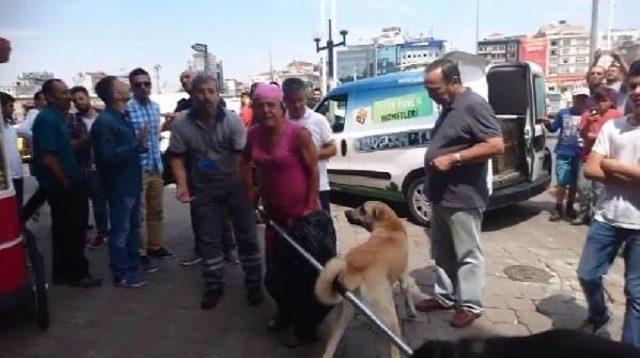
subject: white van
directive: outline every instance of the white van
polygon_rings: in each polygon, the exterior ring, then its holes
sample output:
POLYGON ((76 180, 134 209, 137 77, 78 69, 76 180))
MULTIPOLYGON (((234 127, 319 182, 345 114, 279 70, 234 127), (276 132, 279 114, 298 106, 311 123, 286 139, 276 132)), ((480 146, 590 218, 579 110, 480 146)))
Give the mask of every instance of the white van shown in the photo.
MULTIPOLYGON (((316 107, 316 111, 326 116, 331 124, 338 149, 337 155, 330 159, 328 166, 331 189, 363 195, 367 197, 406 202, 412 220, 427 225, 431 215, 430 205, 423 194, 424 177, 423 160, 432 129, 439 114, 438 105, 431 100, 423 86, 423 71, 396 73, 345 84, 330 91, 316 107)), ((501 122, 505 145, 505 154, 491 160, 490 180, 492 184, 492 193, 488 209, 498 208, 526 200, 544 191, 551 181, 551 155, 545 144, 545 131, 539 120, 546 117, 546 87, 541 69, 533 63, 510 63, 491 65, 481 57, 461 52, 452 52, 443 56, 459 63, 463 84, 487 99, 501 122)))

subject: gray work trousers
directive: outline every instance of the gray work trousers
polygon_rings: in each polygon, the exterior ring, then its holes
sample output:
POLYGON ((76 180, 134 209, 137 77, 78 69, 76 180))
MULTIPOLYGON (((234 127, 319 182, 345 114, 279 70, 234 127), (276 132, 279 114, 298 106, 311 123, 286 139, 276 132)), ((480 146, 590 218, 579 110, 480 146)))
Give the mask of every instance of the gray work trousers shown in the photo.
POLYGON ((483 312, 482 293, 485 282, 485 272, 484 259, 480 240, 482 213, 481 209, 462 209, 445 207, 432 203, 432 217, 430 227, 431 251, 437 267, 437 276, 435 284, 435 297, 443 306, 450 307, 456 306, 477 313, 483 312))
POLYGON ((262 284, 263 275, 262 268, 262 257, 257 238, 255 216, 244 196, 242 185, 238 182, 229 185, 226 190, 202 191, 195 193, 195 198, 192 204, 192 212, 196 217, 195 222, 199 236, 198 246, 203 259, 202 264, 203 276, 207 289, 221 289, 224 285, 223 277, 224 273, 223 232, 227 215, 231 221, 236 240, 240 262, 245 275, 245 286, 258 286, 262 284))

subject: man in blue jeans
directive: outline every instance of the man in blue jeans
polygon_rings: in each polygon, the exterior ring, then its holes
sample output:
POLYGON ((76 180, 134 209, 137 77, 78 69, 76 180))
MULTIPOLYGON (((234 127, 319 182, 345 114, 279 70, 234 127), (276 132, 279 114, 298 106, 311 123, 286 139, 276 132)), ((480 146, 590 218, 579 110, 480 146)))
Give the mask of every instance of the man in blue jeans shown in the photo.
POLYGON ((553 121, 545 119, 545 126, 552 133, 559 131, 557 143, 554 151, 556 155, 556 206, 549 219, 554 222, 568 218, 572 219, 576 216, 573 206, 575 200, 577 188, 577 180, 580 167, 581 154, 582 150, 582 143, 578 128, 580 122, 580 118, 587 108, 587 102, 590 96, 588 88, 577 88, 573 93, 572 106, 559 111, 553 121), (569 191, 566 206, 564 209, 564 200, 567 195, 567 187, 569 191))
POLYGON ((640 61, 635 61, 630 67, 627 77, 627 83, 629 87, 629 101, 633 107, 633 112, 629 115, 606 122, 601 129, 585 166, 585 176, 589 179, 602 183, 603 187, 596 205, 596 212, 584 246, 577 273, 588 304, 589 315, 580 328, 591 333, 600 333, 611 321, 612 315, 606 306, 602 278, 614 260, 620 246, 624 243, 626 309, 622 337, 623 342, 640 348, 640 192, 639 188, 640 184, 640 61))
POLYGON ((139 254, 140 203, 142 188, 142 177, 139 153, 144 151, 143 144, 147 135, 146 126, 136 135, 133 125, 125 116, 125 106, 130 97, 128 85, 113 76, 108 76, 97 82, 95 91, 106 105, 106 109, 96 119, 91 130, 91 138, 98 174, 105 190, 109 207, 111 228, 109 240, 110 264, 114 282, 118 286, 134 288, 146 285, 138 273, 140 267, 139 254))

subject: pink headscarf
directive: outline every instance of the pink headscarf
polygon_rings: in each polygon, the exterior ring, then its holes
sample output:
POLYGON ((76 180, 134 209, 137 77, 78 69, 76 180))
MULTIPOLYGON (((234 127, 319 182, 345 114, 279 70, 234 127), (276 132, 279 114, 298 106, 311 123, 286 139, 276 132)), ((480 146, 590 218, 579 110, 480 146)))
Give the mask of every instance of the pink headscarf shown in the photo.
POLYGON ((283 102, 283 93, 280 87, 276 85, 264 83, 261 83, 256 86, 252 97, 252 101, 256 101, 264 99, 277 101, 279 102, 283 102))

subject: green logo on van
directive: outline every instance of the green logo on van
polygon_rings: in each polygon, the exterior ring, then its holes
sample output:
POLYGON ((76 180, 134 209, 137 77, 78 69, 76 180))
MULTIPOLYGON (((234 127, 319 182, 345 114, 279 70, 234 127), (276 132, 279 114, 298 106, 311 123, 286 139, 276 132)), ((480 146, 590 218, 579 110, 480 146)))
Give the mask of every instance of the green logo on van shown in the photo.
POLYGON ((372 111, 372 118, 374 122, 381 123, 399 120, 404 120, 428 116, 433 113, 433 106, 432 101, 426 92, 422 93, 416 93, 373 102, 372 111))

